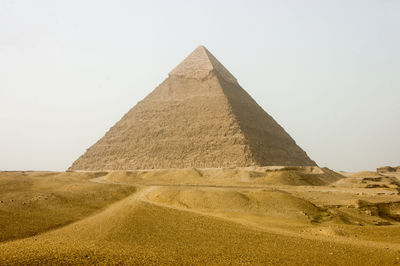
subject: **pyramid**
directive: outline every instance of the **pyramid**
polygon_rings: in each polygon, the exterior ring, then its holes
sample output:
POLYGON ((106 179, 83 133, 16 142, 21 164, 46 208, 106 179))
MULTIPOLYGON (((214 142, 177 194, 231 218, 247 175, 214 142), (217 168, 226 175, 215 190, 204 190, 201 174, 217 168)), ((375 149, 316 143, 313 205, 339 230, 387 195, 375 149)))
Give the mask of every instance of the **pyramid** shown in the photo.
POLYGON ((199 46, 181 63, 170 72, 168 77, 158 87, 123 116, 104 136, 73 163, 69 170, 123 170, 179 168, 207 168, 261 166, 312 166, 316 165, 275 120, 263 110, 239 84, 233 75, 203 46, 199 46))

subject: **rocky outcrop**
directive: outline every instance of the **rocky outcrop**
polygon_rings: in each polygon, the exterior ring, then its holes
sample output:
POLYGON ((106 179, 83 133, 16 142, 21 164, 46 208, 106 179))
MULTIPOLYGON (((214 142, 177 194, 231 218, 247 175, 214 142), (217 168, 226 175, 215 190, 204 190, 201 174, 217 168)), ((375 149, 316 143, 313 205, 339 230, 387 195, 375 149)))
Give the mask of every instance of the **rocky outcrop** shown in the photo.
POLYGON ((377 168, 377 173, 381 173, 394 172, 400 172, 400 166, 394 167, 388 166, 385 166, 377 168))

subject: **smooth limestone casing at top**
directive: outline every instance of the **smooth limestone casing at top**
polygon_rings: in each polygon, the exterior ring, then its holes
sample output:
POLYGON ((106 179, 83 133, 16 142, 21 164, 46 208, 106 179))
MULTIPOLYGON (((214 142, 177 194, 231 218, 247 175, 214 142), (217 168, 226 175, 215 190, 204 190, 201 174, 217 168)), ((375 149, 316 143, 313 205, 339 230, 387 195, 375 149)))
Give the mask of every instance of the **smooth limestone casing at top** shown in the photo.
POLYGON ((312 166, 316 165, 280 125, 257 104, 246 91, 241 88, 236 79, 204 46, 198 46, 185 60, 169 73, 168 77, 151 93, 136 105, 97 142, 72 164, 69 170, 122 170, 203 167, 234 167, 279 165, 283 166, 294 165, 312 166))

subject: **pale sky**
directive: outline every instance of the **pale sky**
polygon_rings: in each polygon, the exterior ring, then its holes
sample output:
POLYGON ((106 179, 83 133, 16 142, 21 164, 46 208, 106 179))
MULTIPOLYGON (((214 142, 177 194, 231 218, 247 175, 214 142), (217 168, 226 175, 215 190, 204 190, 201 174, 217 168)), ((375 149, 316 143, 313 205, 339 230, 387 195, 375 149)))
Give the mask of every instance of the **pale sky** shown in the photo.
POLYGON ((167 77, 168 72, 200 44, 205 45, 236 78, 241 85, 296 141, 319 166, 348 171, 371 170, 383 165, 400 165, 400 1, 395 0, 273 1, 183 1, 78 1, 66 0, 32 1, 0 0, 0 170, 65 170, 89 147, 93 144, 131 108, 148 94, 167 77))

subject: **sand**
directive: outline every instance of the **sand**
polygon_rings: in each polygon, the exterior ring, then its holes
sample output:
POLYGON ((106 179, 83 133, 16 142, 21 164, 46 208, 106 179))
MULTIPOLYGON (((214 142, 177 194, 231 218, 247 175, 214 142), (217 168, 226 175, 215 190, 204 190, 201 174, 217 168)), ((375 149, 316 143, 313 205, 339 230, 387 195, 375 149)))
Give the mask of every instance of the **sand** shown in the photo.
MULTIPOLYGON (((144 264, 273 264, 302 265, 306 264, 331 265, 371 265, 400 263, 400 199, 398 187, 370 187, 355 185, 358 177, 361 185, 364 177, 360 173, 353 177, 345 177, 326 169, 315 167, 298 168, 258 168, 155 170, 120 172, 69 172, 65 173, 47 172, 0 172, 0 264, 144 264)), ((387 181, 367 180, 376 183, 387 181)))

